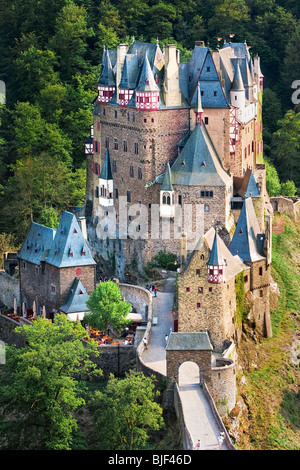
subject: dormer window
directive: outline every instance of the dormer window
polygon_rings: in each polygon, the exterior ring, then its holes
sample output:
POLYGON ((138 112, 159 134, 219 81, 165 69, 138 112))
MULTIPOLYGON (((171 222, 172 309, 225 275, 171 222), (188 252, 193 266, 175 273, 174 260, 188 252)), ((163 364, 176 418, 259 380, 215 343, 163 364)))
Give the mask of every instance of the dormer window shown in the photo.
POLYGON ((74 233, 78 233, 76 229, 74 229, 74 233))

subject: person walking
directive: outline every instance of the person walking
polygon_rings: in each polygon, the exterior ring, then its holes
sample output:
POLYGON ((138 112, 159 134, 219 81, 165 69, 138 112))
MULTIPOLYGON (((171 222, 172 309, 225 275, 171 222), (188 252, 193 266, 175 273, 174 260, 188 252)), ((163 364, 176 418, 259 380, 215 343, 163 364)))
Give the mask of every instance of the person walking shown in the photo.
POLYGON ((143 338, 143 342, 145 350, 146 349, 148 349, 148 344, 146 338, 143 338))
POLYGON ((157 288, 158 287, 154 286, 154 294, 156 298, 157 296, 157 288))
POLYGON ((165 345, 167 345, 168 340, 168 336, 166 333, 165 338, 165 345))
POLYGON ((201 443, 199 438, 198 440, 194 447, 194 450, 200 450, 201 448, 201 443))
POLYGON ((223 444, 224 438, 224 432, 220 432, 219 436, 218 437, 219 448, 220 450, 223 444))

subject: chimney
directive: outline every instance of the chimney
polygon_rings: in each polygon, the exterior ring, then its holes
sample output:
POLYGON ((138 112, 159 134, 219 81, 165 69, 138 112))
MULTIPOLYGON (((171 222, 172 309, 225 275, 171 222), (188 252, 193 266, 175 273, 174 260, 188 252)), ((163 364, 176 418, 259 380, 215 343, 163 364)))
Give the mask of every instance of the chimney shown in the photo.
POLYGON ((118 103, 119 90, 119 86, 121 78, 123 66, 124 65, 125 57, 127 53, 129 47, 128 44, 120 44, 117 48, 117 60, 116 77, 116 81, 117 101, 118 103))
POLYGON ((216 49, 212 51, 212 57, 218 74, 220 77, 220 56, 219 49, 216 49))
POLYGON ((178 55, 177 50, 175 45, 171 44, 166 46, 165 49, 164 60, 165 58, 165 74, 163 86, 164 96, 164 100, 167 107, 172 107, 181 106, 181 93, 179 85, 179 72, 178 55))
POLYGON ((86 222, 86 218, 84 217, 79 217, 78 221, 81 229, 81 231, 85 240, 86 242, 87 240, 87 233, 86 222))
POLYGON ((203 41, 195 41, 195 46, 201 47, 205 47, 205 42, 203 41))

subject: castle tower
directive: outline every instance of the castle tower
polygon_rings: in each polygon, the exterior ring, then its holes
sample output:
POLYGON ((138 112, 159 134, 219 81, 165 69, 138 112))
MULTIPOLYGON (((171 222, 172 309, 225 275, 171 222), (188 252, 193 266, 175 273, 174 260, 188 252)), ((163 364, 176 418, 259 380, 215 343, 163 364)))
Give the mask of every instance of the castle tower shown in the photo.
POLYGON ((225 262, 221 254, 219 243, 219 238, 215 231, 215 235, 210 257, 207 264, 208 268, 208 282, 215 284, 220 284, 224 282, 224 274, 225 262))
POLYGON ((113 180, 110 161, 109 150, 107 149, 103 163, 101 172, 99 176, 99 204, 104 207, 113 206, 113 180))
POLYGON ((160 189, 160 217, 174 218, 175 214, 175 207, 174 190, 172 184, 172 180, 171 169, 168 161, 167 163, 166 170, 160 189))
POLYGON ((237 58, 236 64, 233 83, 232 84, 230 92, 230 96, 231 104, 235 107, 240 108, 244 108, 245 106, 245 90, 243 82, 241 73, 238 59, 237 58))
POLYGON ((98 101, 101 103, 108 103, 111 99, 115 91, 116 83, 114 75, 110 58, 109 52, 108 50, 104 52, 104 64, 102 64, 98 86, 98 101))
POLYGON ((136 109, 146 111, 154 111, 158 110, 160 106, 159 89, 157 85, 150 66, 148 58, 146 54, 141 74, 138 85, 136 88, 136 109))

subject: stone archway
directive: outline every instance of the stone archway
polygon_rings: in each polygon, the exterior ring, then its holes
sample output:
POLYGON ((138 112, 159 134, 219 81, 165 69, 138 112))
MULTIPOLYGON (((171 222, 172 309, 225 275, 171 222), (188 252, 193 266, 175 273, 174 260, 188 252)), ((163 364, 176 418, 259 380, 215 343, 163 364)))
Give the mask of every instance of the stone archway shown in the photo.
POLYGON ((185 333, 171 333, 166 349, 167 371, 167 375, 178 383, 180 366, 185 362, 189 361, 196 364, 199 369, 200 379, 200 383, 204 382, 209 383, 211 380, 211 356, 213 348, 209 340, 207 332, 197 332, 185 333))
POLYGON ((201 382, 201 368, 199 364, 195 361, 191 360, 186 360, 181 363, 178 367, 178 374, 177 374, 179 387, 183 387, 187 385, 199 385, 201 382))

